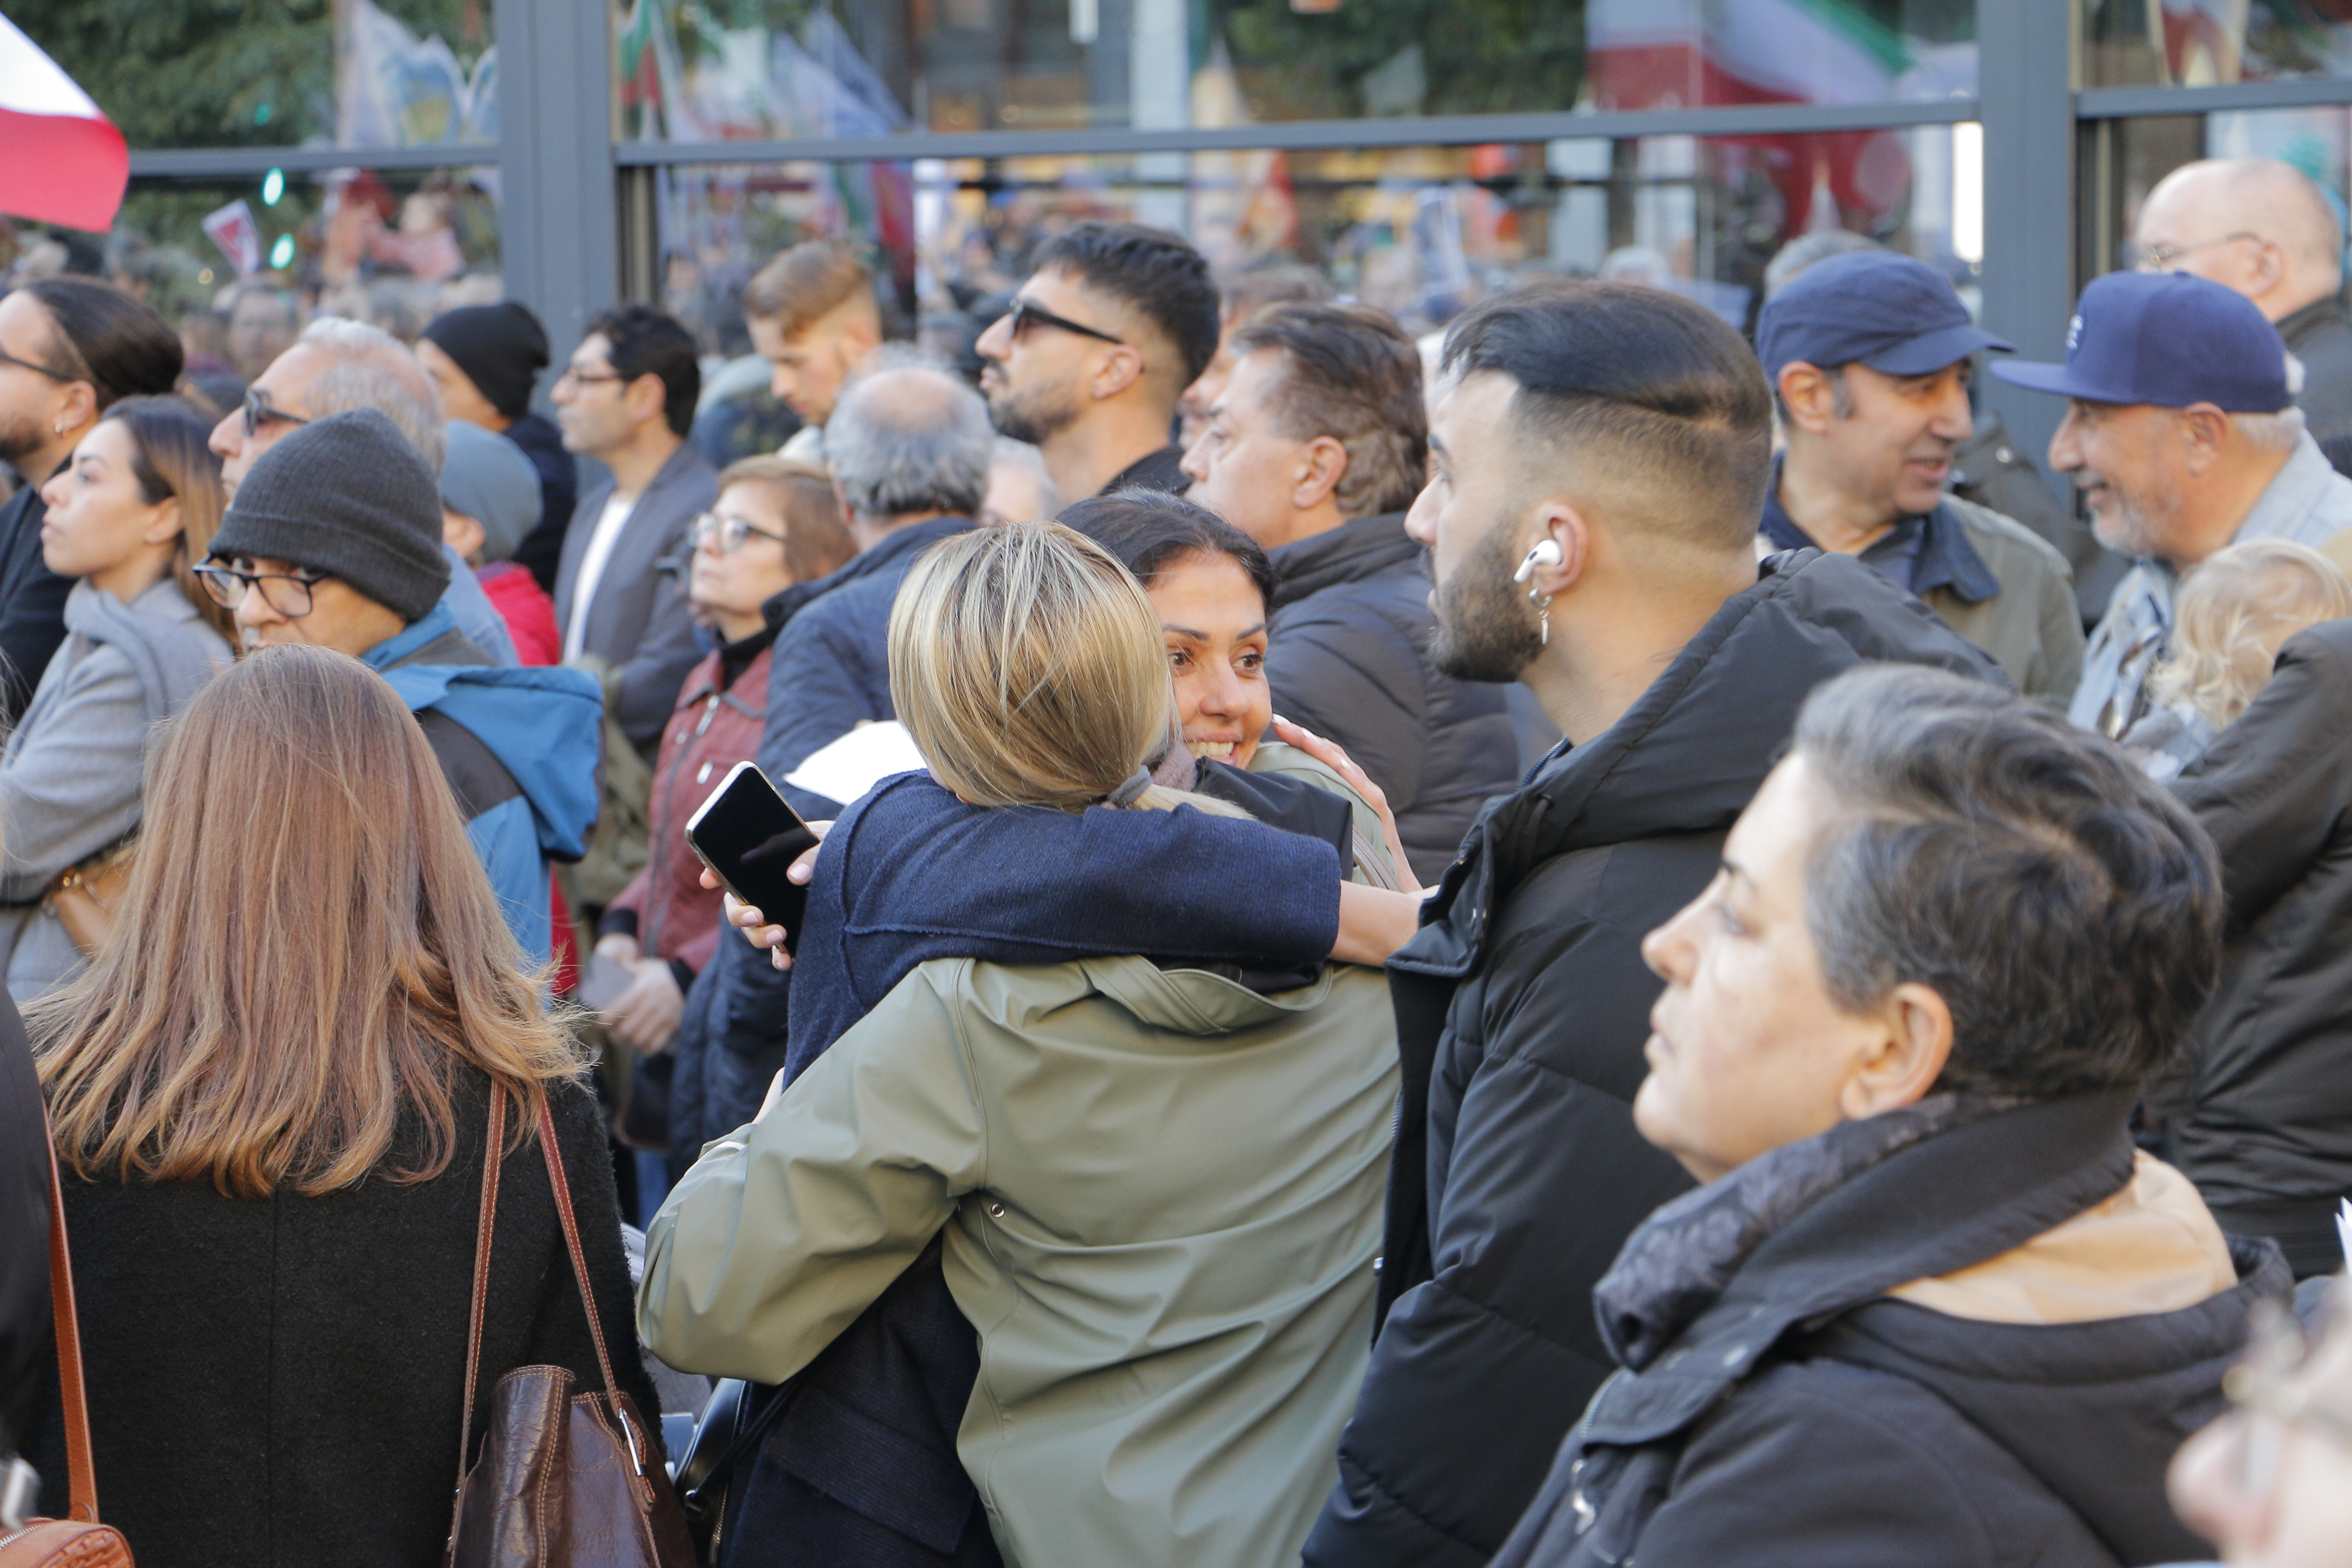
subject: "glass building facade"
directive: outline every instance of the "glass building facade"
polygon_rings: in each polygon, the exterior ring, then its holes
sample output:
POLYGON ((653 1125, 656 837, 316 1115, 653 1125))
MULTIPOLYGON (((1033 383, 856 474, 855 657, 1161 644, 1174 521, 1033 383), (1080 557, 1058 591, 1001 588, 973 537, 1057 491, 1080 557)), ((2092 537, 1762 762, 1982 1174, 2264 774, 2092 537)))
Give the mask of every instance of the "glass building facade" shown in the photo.
MULTIPOLYGON (((1749 325, 1768 259, 1790 238, 1833 226, 1865 233, 1945 269, 1988 324, 2032 353, 2059 353, 2073 294, 2119 260, 2137 204, 2165 172, 2200 155, 2253 153, 2294 161, 2340 199, 2352 195, 2352 0, 16 0, 9 14, 98 100, 133 146, 133 184, 113 232, 96 237, 0 224, 0 267, 106 271, 167 309, 196 348, 248 374, 286 313, 334 310, 408 335, 441 308, 509 296, 540 310, 562 355, 588 313, 620 298, 660 301, 694 325, 713 360, 747 353, 739 292, 763 259, 803 237, 851 233, 869 245, 909 321, 948 326, 1018 282, 1037 243, 1080 217, 1126 217, 1185 232, 1222 272, 1305 265, 1424 332, 1515 278, 1548 271, 1644 277, 1749 325)), ((2005 409, 2021 437, 2044 428, 2054 409, 2030 398, 2005 409)))

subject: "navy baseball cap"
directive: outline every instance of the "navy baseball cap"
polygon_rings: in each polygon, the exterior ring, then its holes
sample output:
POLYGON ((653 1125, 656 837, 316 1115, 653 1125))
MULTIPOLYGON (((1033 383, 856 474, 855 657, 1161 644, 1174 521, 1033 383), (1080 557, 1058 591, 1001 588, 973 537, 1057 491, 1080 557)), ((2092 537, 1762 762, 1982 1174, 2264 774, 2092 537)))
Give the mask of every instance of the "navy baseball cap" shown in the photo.
POLYGON ((2280 413, 2293 404, 2285 346, 2277 331, 2252 301, 2223 286, 2189 275, 2117 272, 2100 277, 2086 286, 2069 325, 2065 363, 2011 362, 1993 365, 1994 374, 2021 387, 2089 401, 2181 407, 2204 401, 2231 414, 2280 413))
POLYGON ((1825 369, 1858 362, 1891 376, 1930 374, 1985 349, 2011 352, 2011 345, 1974 325, 1948 279, 1924 262, 1894 252, 1869 250, 1833 257, 1806 268, 1767 302, 1759 320, 1757 348, 1769 379, 1776 383, 1784 366, 1798 360, 1825 369))

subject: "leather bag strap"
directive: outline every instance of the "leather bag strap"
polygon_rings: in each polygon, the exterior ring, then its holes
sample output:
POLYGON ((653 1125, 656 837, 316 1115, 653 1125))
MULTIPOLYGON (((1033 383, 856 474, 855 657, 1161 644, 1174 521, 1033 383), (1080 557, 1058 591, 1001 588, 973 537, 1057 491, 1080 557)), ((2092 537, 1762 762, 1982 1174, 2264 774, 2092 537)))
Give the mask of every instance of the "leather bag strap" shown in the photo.
POLYGON ((48 1255, 55 1336, 66 1438, 69 1487, 69 1518, 79 1522, 96 1524, 99 1517, 77 1309, 55 1143, 44 1120, 49 1167, 49 1228, 48 1255))
POLYGON ((609 1394, 618 1393, 587 1270, 568 1184, 558 1147, 551 1104, 542 1098, 539 1120, 540 1141, 575 1279, 587 1320, 605 1391, 609 1394))
POLYGON ((461 1489, 470 1455, 470 1425, 475 1407, 500 1169, 505 1120, 505 1091, 495 1080, 491 1081, 483 1180, 479 1204, 477 1245, 471 1295, 469 1334, 458 1474, 461 1489))

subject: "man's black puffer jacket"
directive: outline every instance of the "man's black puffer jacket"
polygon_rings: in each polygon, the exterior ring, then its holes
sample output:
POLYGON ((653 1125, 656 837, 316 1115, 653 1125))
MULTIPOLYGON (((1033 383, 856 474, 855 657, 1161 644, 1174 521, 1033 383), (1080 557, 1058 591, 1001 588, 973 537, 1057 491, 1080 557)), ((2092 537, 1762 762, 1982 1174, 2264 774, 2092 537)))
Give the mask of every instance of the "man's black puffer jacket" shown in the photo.
POLYGON ((1417 878, 1433 882, 1450 862, 1486 800, 1514 789, 1519 775, 1517 743, 1502 686, 1458 680, 1437 670, 1429 654, 1433 628, 1426 550, 1404 533, 1402 513, 1360 518, 1270 552, 1280 580, 1272 603, 1267 672, 1277 713, 1339 743, 1384 792, 1417 878))
POLYGON ((2338 1198, 2352 1188, 2352 619, 2316 626, 2284 645, 2270 685, 2174 786, 2220 849, 2228 904, 2227 944, 2220 984, 2193 1033, 2188 1110, 2172 1126, 2170 1157, 2198 1185, 2226 1232, 2276 1237, 2300 1279, 2342 1267, 2333 1215, 2338 1198))
POLYGON ((1340 1455, 1340 1478, 1304 1552, 1312 1568, 1483 1568, 1535 1493, 1563 1436, 1613 1365, 1597 1334, 1591 1290, 1639 1221, 1691 1184, 1676 1163, 1640 1138, 1630 1115, 1658 983, 1641 962, 1640 941, 1700 891, 1715 874, 1724 837, 1785 745, 1804 697, 1817 684, 1867 660, 1920 663, 1999 682, 1998 668, 1925 607, 1853 558, 1803 550, 1772 557, 1757 585, 1727 602, 1614 727, 1583 746, 1554 754, 1521 791, 1487 807, 1425 913, 1423 929, 1390 963, 1403 1063, 1403 1100, 1392 1173, 1381 1299, 1386 1320, 1340 1455))

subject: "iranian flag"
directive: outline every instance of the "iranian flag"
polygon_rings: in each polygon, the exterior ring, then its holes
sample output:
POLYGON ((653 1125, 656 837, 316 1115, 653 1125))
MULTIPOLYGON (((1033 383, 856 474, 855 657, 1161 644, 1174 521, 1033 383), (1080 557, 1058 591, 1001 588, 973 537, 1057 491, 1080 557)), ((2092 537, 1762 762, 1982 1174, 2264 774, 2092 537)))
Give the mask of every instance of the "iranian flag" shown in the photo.
POLYGON ((122 199, 130 169, 124 137, 68 75, 5 16, 0 16, 0 214, 84 230, 103 232, 110 227, 122 199))
POLYGON ((1622 110, 1780 102, 1849 104, 1884 100, 1912 63, 1904 38, 1847 0, 1590 0, 1587 16, 1590 72, 1596 108, 1622 110))

